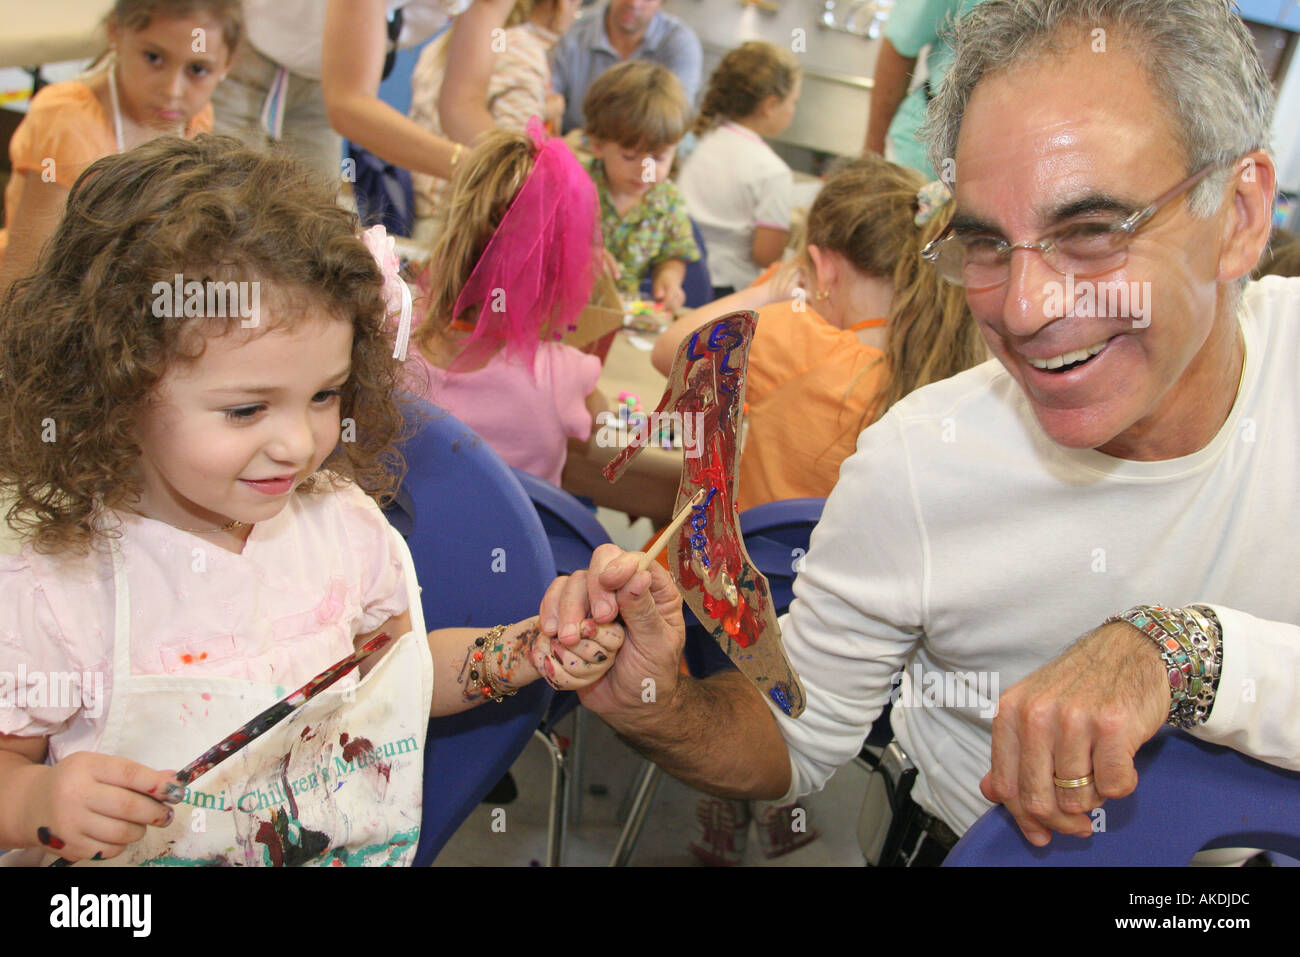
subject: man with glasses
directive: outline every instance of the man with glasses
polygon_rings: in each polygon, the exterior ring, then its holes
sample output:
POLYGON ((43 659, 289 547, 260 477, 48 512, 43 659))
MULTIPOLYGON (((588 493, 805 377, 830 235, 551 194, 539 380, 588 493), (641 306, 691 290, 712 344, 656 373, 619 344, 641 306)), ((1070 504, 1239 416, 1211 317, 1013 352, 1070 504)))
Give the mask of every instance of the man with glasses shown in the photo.
POLYGON ((1268 241, 1275 172, 1267 151, 1273 97, 1248 32, 1223 0, 986 0, 959 23, 951 68, 932 105, 927 130, 935 169, 956 168, 952 227, 923 253, 945 278, 962 285, 996 361, 912 393, 864 432, 824 510, 783 625, 784 646, 808 693, 807 711, 796 721, 774 711, 738 676, 678 682, 670 667, 679 639, 671 589, 610 548, 549 598, 561 628, 587 608, 606 618, 616 597, 630 636, 607 680, 584 693, 585 703, 666 769, 696 786, 729 796, 790 797, 821 787, 836 767, 853 757, 882 704, 894 697, 893 729, 916 774, 886 861, 934 861, 993 801, 1007 804, 1029 841, 1045 845, 1054 831, 1088 836, 1101 803, 1140 787, 1131 757, 1166 721, 1280 766, 1300 768, 1300 544, 1293 518, 1300 473, 1300 395, 1294 375, 1300 348, 1300 280, 1244 284, 1268 241), (632 698, 648 676, 657 684, 654 704, 632 698))

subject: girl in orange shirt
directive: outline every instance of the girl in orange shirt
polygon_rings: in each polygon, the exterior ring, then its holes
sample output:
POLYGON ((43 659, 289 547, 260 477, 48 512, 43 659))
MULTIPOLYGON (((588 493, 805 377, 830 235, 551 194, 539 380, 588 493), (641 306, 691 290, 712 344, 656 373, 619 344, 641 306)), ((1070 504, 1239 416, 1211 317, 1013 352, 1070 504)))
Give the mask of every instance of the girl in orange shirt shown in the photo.
POLYGON ((166 134, 189 136, 212 131, 211 93, 228 70, 244 31, 240 0, 117 0, 106 21, 109 51, 96 67, 79 78, 42 88, 33 99, 27 116, 15 131, 10 147, 12 174, 5 192, 6 229, 0 231, 0 291, 31 270, 44 243, 62 215, 69 188, 93 161, 166 134))
POLYGON ((855 450, 858 434, 910 391, 967 369, 988 357, 960 288, 946 283, 920 260, 920 250, 944 230, 952 212, 941 183, 925 186, 919 173, 867 154, 831 173, 809 212, 804 253, 791 263, 772 267, 751 286, 690 313, 670 327, 657 341, 651 361, 667 375, 680 343, 704 323, 737 310, 756 309, 760 318, 749 357, 746 385, 748 424, 740 463, 739 500, 742 509, 778 499, 826 496, 835 483, 841 462, 855 450))

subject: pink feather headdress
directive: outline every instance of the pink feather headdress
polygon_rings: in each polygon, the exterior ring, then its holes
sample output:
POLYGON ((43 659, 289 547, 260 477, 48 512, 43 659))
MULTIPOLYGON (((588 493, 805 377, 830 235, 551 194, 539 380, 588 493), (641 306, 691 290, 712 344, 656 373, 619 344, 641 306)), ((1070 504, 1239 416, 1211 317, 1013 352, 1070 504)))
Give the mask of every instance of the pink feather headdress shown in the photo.
POLYGON ((452 316, 461 318, 465 310, 479 309, 474 328, 450 370, 481 364, 499 346, 504 346, 509 356, 525 360, 531 372, 539 338, 557 340, 576 327, 576 319, 590 299, 603 245, 598 216, 598 199, 593 181, 561 139, 547 138, 536 115, 529 120, 527 131, 536 149, 534 166, 488 243, 456 301, 452 316))

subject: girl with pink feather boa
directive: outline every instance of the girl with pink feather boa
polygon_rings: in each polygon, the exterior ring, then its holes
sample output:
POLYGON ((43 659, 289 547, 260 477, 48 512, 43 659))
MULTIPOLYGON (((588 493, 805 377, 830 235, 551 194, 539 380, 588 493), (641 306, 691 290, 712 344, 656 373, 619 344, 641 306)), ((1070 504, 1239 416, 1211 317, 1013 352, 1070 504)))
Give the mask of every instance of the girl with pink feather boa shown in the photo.
POLYGON ((568 437, 586 441, 592 428, 592 413, 605 407, 595 388, 601 360, 558 342, 588 302, 602 249, 596 192, 590 178, 560 139, 547 140, 535 116, 526 135, 502 130, 491 132, 463 159, 453 174, 431 263, 432 282, 425 319, 415 333, 407 383, 411 390, 450 412, 480 434, 508 464, 560 485, 568 437))

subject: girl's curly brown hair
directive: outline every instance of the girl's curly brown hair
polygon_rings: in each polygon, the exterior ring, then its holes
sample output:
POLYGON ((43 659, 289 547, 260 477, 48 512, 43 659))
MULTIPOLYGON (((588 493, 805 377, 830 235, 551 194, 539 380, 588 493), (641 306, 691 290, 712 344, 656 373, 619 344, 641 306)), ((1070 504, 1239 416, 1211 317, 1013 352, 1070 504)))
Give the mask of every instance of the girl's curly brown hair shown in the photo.
POLYGON ((42 552, 85 551, 99 539, 117 534, 105 514, 137 501, 135 425, 171 364, 196 360, 205 337, 240 328, 240 316, 180 320, 155 316, 155 283, 171 284, 177 274, 202 282, 259 281, 274 292, 272 310, 262 307, 259 329, 291 327, 306 311, 294 307, 306 300, 353 326, 351 375, 342 392, 340 416, 355 423, 355 440, 339 444, 303 491, 323 491, 347 477, 376 497, 390 495, 404 468, 396 447, 404 420, 393 396, 400 367, 392 358, 380 269, 357 234, 356 216, 336 206, 336 186, 282 155, 252 152, 230 137, 200 136, 190 141, 166 137, 93 163, 73 185, 62 222, 43 251, 36 271, 12 285, 0 305, 0 492, 9 497, 8 524, 42 552))

